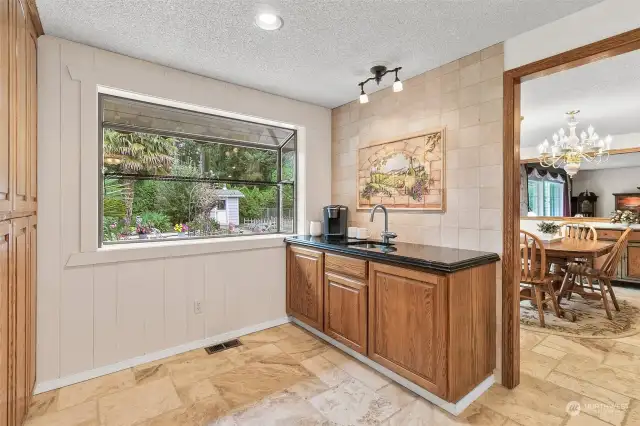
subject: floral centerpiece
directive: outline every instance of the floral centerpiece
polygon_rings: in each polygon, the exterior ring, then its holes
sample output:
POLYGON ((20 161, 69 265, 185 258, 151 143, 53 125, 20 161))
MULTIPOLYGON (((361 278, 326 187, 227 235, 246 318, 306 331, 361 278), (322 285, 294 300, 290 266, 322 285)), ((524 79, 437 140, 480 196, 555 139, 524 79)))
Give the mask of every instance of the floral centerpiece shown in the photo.
POLYGON ((618 210, 613 212, 611 216, 611 223, 620 223, 633 224, 640 223, 640 217, 638 213, 630 210, 618 210))
POLYGON ((554 222, 547 222, 541 221, 537 226, 538 231, 540 232, 545 240, 552 240, 554 236, 558 233, 562 226, 554 222))

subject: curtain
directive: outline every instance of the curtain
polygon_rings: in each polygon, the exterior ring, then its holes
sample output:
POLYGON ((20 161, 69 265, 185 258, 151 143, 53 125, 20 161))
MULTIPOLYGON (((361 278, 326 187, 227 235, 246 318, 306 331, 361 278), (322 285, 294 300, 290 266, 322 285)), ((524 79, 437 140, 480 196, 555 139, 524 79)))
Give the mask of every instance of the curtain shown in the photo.
MULTIPOLYGON (((570 197, 571 191, 571 181, 565 173, 550 171, 552 170, 529 166, 525 166, 525 172, 527 179, 555 182, 563 184, 563 192, 562 196, 563 200, 562 211, 562 215, 566 217, 571 217, 570 205, 571 203, 570 197)), ((521 166, 521 182, 522 180, 523 166, 521 166)), ((522 195, 522 186, 521 188, 521 197, 522 195)), ((521 214, 522 212, 522 205, 521 207, 521 214)))

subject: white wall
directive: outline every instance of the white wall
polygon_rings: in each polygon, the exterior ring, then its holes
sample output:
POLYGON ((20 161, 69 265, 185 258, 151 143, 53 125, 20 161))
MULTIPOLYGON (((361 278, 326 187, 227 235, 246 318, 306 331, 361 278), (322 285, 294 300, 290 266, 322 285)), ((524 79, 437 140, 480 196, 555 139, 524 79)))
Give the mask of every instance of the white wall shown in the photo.
POLYGON ((639 192, 638 187, 640 184, 640 166, 636 167, 631 167, 614 169, 584 170, 579 172, 573 179, 573 194, 576 195, 587 190, 595 193, 598 197, 596 208, 596 217, 609 217, 615 206, 615 198, 612 194, 616 193, 635 192, 639 192))
POLYGON ((299 130, 299 163, 306 171, 299 180, 299 187, 310 196, 300 203, 302 216, 307 212, 307 219, 319 218, 321 206, 330 203, 331 137, 331 115, 328 109, 179 71, 44 35, 38 42, 39 159, 38 166, 39 228, 38 251, 38 304, 37 381, 39 385, 146 354, 285 317, 285 260, 282 239, 235 242, 198 242, 176 250, 159 246, 146 250, 141 246, 115 250, 97 250, 98 165, 98 131, 97 94, 100 86, 292 124, 299 130), (194 300, 203 301, 203 314, 194 314, 194 300))
POLYGON ((524 33, 505 41, 504 49, 505 57, 505 70, 511 69, 616 35, 640 27, 640 0, 606 0, 595 5, 558 20, 524 33))

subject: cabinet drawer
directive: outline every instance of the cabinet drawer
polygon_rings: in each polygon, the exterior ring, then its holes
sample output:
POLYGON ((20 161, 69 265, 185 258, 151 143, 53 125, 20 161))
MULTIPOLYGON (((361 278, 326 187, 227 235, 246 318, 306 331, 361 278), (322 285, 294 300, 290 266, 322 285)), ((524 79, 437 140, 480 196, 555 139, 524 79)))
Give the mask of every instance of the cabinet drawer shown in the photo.
POLYGON ((330 271, 339 272, 354 277, 363 279, 367 279, 367 261, 359 259, 327 253, 325 255, 325 268, 330 271))
POLYGON ((622 231, 616 230, 597 230, 597 235, 599 240, 615 240, 619 239, 622 234, 622 231))
POLYGON ((630 233, 629 240, 631 242, 640 242, 640 231, 633 231, 630 233))

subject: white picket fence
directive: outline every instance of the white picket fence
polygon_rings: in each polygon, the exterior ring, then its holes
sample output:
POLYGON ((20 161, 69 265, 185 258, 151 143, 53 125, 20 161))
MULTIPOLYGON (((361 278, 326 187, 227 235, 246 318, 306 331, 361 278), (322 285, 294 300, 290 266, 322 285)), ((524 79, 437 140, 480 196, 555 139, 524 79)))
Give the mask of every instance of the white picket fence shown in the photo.
MULTIPOLYGON (((253 229, 258 228, 267 230, 276 230, 277 226, 277 217, 267 217, 269 218, 247 219, 243 219, 243 227, 253 229)), ((293 218, 289 217, 289 218, 286 217, 281 219, 281 230, 293 230, 293 218)))

